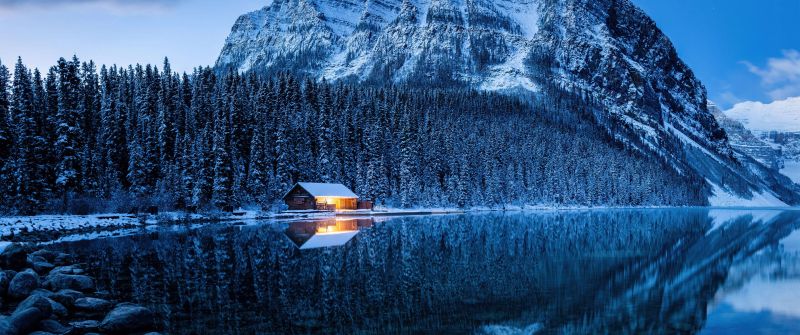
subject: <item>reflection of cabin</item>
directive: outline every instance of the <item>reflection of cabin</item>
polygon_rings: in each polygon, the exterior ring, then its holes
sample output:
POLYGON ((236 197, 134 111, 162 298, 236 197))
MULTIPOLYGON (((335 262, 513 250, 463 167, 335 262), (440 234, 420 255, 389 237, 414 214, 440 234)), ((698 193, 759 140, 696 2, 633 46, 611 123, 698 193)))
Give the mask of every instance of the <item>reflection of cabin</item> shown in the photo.
POLYGON ((373 227, 373 218, 366 218, 364 219, 332 219, 313 221, 300 221, 291 223, 289 227, 286 231, 287 236, 302 250, 330 247, 336 247, 345 245, 358 234, 360 230, 373 227))
POLYGON ((282 197, 290 210, 353 210, 358 209, 358 196, 342 184, 306 183, 298 183, 282 197))

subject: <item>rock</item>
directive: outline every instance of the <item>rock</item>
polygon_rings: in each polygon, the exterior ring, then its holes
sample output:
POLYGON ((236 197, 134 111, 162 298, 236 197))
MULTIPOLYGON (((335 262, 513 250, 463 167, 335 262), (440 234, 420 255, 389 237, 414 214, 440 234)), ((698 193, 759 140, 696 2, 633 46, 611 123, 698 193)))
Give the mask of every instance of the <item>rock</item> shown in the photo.
POLYGON ((42 296, 47 298, 51 298, 54 294, 54 293, 48 290, 40 288, 38 288, 30 293, 30 295, 37 295, 42 296))
POLYGON ((56 258, 58 254, 52 251, 41 249, 31 253, 31 255, 41 257, 47 261, 52 263, 56 258))
POLYGON ((80 321, 72 322, 70 324, 74 329, 77 333, 82 334, 93 332, 97 332, 98 328, 99 322, 94 320, 88 320, 84 321, 80 321))
POLYGON ((37 308, 42 314, 44 318, 49 317, 52 313, 52 306, 50 302, 51 300, 45 297, 38 295, 31 295, 26 299, 21 302, 17 307, 14 313, 17 313, 26 310, 30 308, 37 308))
POLYGON ((57 316, 61 318, 66 317, 70 314, 68 309, 65 306, 58 302, 54 300, 50 299, 48 299, 51 305, 52 310, 52 314, 57 316))
POLYGON ((38 261, 32 263, 32 266, 35 271, 40 274, 46 274, 52 270, 55 266, 52 264, 48 262, 44 261, 40 262, 38 261))
POLYGON ((39 287, 39 276, 32 270, 29 269, 24 271, 17 273, 10 282, 7 292, 8 296, 19 299, 26 297, 33 291, 39 287))
POLYGON ((0 296, 5 296, 10 282, 13 277, 13 276, 3 271, 0 271, 0 296))
POLYGON ((26 334, 34 330, 40 321, 46 317, 42 311, 35 307, 31 307, 26 309, 17 311, 9 317, 2 321, 0 321, 0 334, 9 335, 26 334))
POLYGON ((80 267, 73 265, 69 265, 65 266, 59 266, 52 269, 50 273, 51 275, 55 274, 59 274, 78 275, 82 274, 85 272, 80 267))
POLYGON ((0 266, 6 269, 20 270, 27 266, 27 256, 28 254, 24 247, 18 244, 12 244, 4 249, 0 255, 0 266))
POLYGON ((54 274, 47 275, 45 286, 50 288, 51 290, 56 291, 64 289, 68 289, 86 292, 94 289, 95 285, 94 280, 90 277, 82 275, 78 275, 62 274, 58 273, 54 274))
POLYGON ((111 309, 113 305, 112 303, 106 300, 97 298, 87 297, 83 297, 85 298, 76 299, 74 303, 74 308, 78 310, 83 312, 94 313, 104 313, 111 309))
POLYGON ((144 335, 162 335, 161 333, 157 332, 150 332, 143 334, 144 335))
POLYGON ((100 330, 104 332, 117 333, 127 333, 131 332, 152 330, 154 327, 154 316, 153 312, 146 308, 138 305, 127 303, 121 303, 112 310, 99 325, 100 330))
POLYGON ((74 260, 72 256, 68 254, 64 253, 59 253, 55 258, 53 262, 54 264, 58 265, 62 265, 72 263, 74 260))
POLYGON ((57 321, 49 319, 48 320, 44 320, 39 323, 38 329, 42 331, 54 334, 61 335, 68 334, 72 331, 73 327, 63 325, 57 321))
POLYGON ((84 294, 80 292, 72 290, 65 289, 57 292, 50 296, 51 299, 65 306, 65 307, 72 308, 76 299, 83 298, 84 294))
POLYGON ((41 331, 36 331, 28 334, 29 335, 57 335, 52 333, 41 331))

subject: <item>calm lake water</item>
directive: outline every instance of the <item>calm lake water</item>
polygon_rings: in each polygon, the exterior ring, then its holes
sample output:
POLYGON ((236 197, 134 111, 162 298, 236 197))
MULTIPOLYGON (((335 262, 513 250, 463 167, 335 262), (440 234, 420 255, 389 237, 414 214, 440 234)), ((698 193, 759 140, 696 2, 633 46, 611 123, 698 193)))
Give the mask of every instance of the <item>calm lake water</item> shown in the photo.
POLYGON ((73 253, 98 280, 98 285, 118 298, 144 304, 159 313, 166 332, 172 334, 526 334, 647 333, 752 334, 800 334, 800 212, 688 209, 617 210, 404 217, 390 219, 328 220, 304 222, 255 222, 239 226, 222 225, 161 228, 127 236, 58 243, 51 247, 73 253))

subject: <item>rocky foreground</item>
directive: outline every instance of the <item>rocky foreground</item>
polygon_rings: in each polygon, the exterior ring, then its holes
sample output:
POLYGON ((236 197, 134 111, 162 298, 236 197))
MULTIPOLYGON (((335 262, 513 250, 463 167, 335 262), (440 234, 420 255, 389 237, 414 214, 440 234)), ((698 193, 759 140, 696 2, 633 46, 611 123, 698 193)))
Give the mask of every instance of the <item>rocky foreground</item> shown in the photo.
POLYGON ((0 335, 95 334, 138 334, 155 335, 158 327, 155 314, 147 308, 130 303, 108 300, 108 294, 97 290, 94 279, 86 274, 70 255, 43 250, 34 250, 18 244, 7 246, 0 255, 0 335))

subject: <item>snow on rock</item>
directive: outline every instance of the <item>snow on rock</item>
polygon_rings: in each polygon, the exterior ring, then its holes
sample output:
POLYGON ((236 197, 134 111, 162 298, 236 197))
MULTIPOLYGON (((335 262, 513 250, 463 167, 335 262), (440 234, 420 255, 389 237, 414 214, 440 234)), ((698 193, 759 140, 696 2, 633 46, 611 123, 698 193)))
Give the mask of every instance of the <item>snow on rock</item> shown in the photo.
POLYGON ((768 191, 756 192, 754 190, 751 200, 726 190, 713 183, 709 182, 713 188, 713 194, 709 198, 709 204, 713 207, 754 207, 759 208, 790 207, 768 191))
POLYGON ((84 228, 91 228, 118 227, 135 225, 139 224, 139 220, 135 216, 124 214, 99 214, 97 215, 44 215, 25 217, 0 217, 0 237, 8 236, 13 234, 17 234, 23 231, 58 230, 68 230, 84 228))

